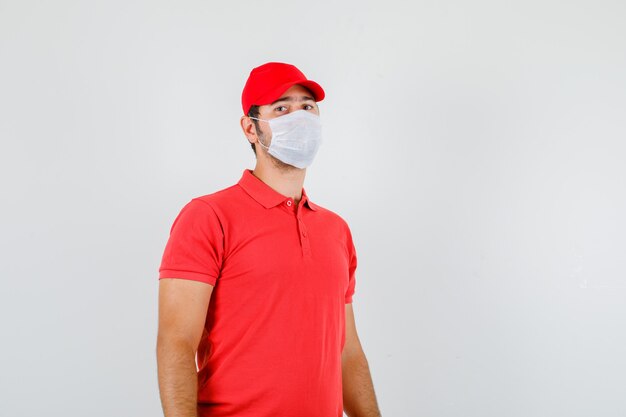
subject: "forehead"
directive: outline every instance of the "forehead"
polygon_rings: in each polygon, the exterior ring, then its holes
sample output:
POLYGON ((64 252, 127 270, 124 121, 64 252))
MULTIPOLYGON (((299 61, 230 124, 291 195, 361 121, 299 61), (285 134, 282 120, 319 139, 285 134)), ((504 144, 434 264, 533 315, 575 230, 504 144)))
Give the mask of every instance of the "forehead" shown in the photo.
POLYGON ((290 98, 299 98, 301 99, 306 98, 310 98, 314 101, 313 97, 314 97, 313 93, 309 90, 301 85, 296 84, 292 86, 281 95, 279 99, 290 98))

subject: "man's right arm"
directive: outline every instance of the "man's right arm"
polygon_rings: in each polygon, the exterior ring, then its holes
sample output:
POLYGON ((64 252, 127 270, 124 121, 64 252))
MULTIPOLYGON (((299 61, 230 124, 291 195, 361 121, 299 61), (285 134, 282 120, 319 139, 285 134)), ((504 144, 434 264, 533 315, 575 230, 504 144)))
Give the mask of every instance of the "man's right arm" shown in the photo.
POLYGON ((161 400, 165 417, 197 417, 197 372, 195 356, 202 334, 213 286, 202 282, 184 279, 161 278, 159 282, 159 318, 157 344, 157 354, 158 376, 161 400))

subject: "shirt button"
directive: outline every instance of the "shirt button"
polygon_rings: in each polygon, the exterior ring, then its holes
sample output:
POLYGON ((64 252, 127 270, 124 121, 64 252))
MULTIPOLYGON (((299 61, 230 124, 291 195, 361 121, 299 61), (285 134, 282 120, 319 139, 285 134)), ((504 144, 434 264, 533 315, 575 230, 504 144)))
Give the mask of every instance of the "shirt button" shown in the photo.
POLYGON ((304 237, 308 236, 307 235, 306 231, 302 231, 303 238, 304 237))
POLYGON ((286 206, 291 206, 292 204, 291 200, 288 200, 286 204, 288 205, 286 206))

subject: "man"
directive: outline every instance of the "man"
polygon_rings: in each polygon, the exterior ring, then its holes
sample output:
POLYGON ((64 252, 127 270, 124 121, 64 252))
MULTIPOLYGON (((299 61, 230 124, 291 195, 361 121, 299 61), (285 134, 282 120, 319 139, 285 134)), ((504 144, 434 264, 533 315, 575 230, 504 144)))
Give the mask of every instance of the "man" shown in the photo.
POLYGON ((355 287, 356 254, 348 224, 336 214, 310 201, 303 187, 306 169, 312 162, 321 141, 318 102, 324 98, 324 90, 294 66, 282 63, 268 63, 252 70, 242 93, 243 113, 240 124, 257 157, 255 170, 246 170, 237 184, 214 193, 193 199, 181 210, 172 227, 159 270, 159 323, 157 354, 160 392, 165 417, 211 416, 264 417, 341 417, 344 411, 351 417, 380 416, 367 361, 358 338, 351 301, 355 287))

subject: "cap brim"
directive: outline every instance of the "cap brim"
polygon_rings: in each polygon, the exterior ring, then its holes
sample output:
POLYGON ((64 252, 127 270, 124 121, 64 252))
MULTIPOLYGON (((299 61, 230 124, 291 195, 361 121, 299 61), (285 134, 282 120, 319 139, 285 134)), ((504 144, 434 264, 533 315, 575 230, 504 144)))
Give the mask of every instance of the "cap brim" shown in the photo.
POLYGON ((256 105, 267 105, 277 100, 290 88, 294 85, 301 85, 311 91, 313 95, 316 102, 322 101, 325 97, 325 93, 321 86, 314 81, 310 80, 306 80, 302 81, 293 81, 283 84, 279 86, 269 93, 258 99, 259 103, 264 103, 256 105))

